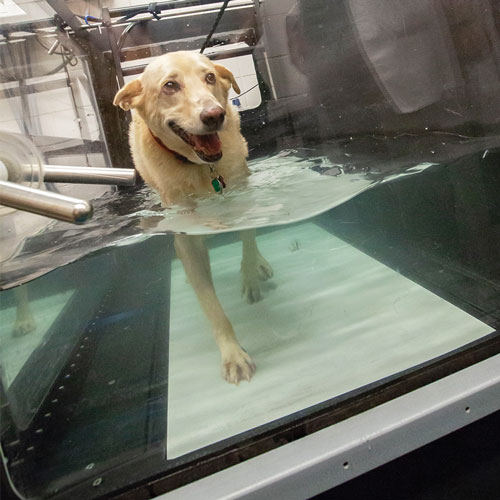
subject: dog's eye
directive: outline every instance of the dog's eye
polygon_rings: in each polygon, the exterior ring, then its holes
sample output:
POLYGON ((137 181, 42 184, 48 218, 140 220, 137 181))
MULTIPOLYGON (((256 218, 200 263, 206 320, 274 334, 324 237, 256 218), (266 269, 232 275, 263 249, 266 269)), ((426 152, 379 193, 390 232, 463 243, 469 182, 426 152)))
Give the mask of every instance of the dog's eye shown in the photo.
POLYGON ((177 82, 173 81, 169 81, 165 83, 163 89, 167 94, 172 94, 180 90, 180 86, 177 82))
POLYGON ((216 77, 214 73, 208 73, 205 78, 207 83, 212 85, 216 83, 216 77))

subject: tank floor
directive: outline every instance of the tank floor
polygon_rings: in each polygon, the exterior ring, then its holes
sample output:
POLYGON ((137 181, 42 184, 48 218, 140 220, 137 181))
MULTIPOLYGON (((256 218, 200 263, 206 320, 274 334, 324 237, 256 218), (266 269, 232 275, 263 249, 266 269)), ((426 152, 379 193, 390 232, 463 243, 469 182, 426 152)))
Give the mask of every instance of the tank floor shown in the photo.
POLYGON ((263 284, 264 299, 257 304, 247 305, 240 296, 239 270, 241 257, 241 243, 233 243, 211 249, 211 260, 215 286, 220 300, 233 325, 239 341, 256 362, 257 371, 251 383, 243 382, 237 387, 228 384, 220 376, 219 355, 206 320, 186 279, 179 261, 173 262, 169 359, 167 455, 170 459, 343 394, 433 359, 489 334, 494 329, 314 224, 309 222, 261 235, 258 239, 259 248, 274 270, 274 279, 263 284))

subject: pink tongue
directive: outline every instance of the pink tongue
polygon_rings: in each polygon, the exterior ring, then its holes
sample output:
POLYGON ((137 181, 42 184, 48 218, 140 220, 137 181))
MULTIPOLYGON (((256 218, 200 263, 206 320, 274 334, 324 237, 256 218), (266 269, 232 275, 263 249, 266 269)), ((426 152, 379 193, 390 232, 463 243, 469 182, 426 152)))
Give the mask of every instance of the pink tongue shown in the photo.
POLYGON ((194 135, 192 136, 194 140, 196 150, 199 150, 206 154, 211 156, 218 154, 221 150, 221 142, 217 133, 212 134, 202 135, 194 135))

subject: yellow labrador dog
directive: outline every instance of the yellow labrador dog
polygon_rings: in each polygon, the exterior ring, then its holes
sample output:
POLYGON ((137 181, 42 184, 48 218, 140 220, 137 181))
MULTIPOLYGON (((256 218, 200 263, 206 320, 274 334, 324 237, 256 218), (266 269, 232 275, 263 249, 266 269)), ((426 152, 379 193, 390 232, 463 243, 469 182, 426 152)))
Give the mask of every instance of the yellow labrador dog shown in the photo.
MULTIPOLYGON (((184 51, 165 54, 148 65, 141 77, 125 85, 115 96, 114 104, 125 110, 134 110, 130 133, 130 146, 135 166, 146 182, 159 192, 165 204, 182 203, 188 195, 218 192, 249 175, 246 159, 248 152, 246 142, 240 132, 239 114, 228 101, 228 93, 231 85, 238 94, 240 91, 232 73, 224 67, 213 63, 206 57, 197 53, 184 51)), ((242 380, 250 380, 255 371, 255 364, 238 343, 233 328, 216 295, 211 276, 209 257, 203 238, 198 236, 176 235, 175 246, 189 280, 210 323, 221 353, 223 377, 230 383, 238 384, 242 380)), ((272 269, 257 248, 254 231, 244 231, 241 235, 243 246, 241 269, 242 279, 242 293, 249 303, 260 299, 259 282, 272 277, 272 269)))

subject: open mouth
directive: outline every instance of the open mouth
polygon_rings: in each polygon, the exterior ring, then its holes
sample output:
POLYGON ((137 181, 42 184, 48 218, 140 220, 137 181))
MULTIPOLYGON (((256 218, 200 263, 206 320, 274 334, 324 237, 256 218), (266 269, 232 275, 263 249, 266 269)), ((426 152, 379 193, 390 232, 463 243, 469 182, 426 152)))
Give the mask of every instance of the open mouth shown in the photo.
POLYGON ((199 158, 206 162, 212 163, 218 161, 222 157, 221 142, 217 133, 213 133, 200 135, 191 134, 179 126, 174 122, 169 122, 170 128, 185 142, 192 147, 199 158))

